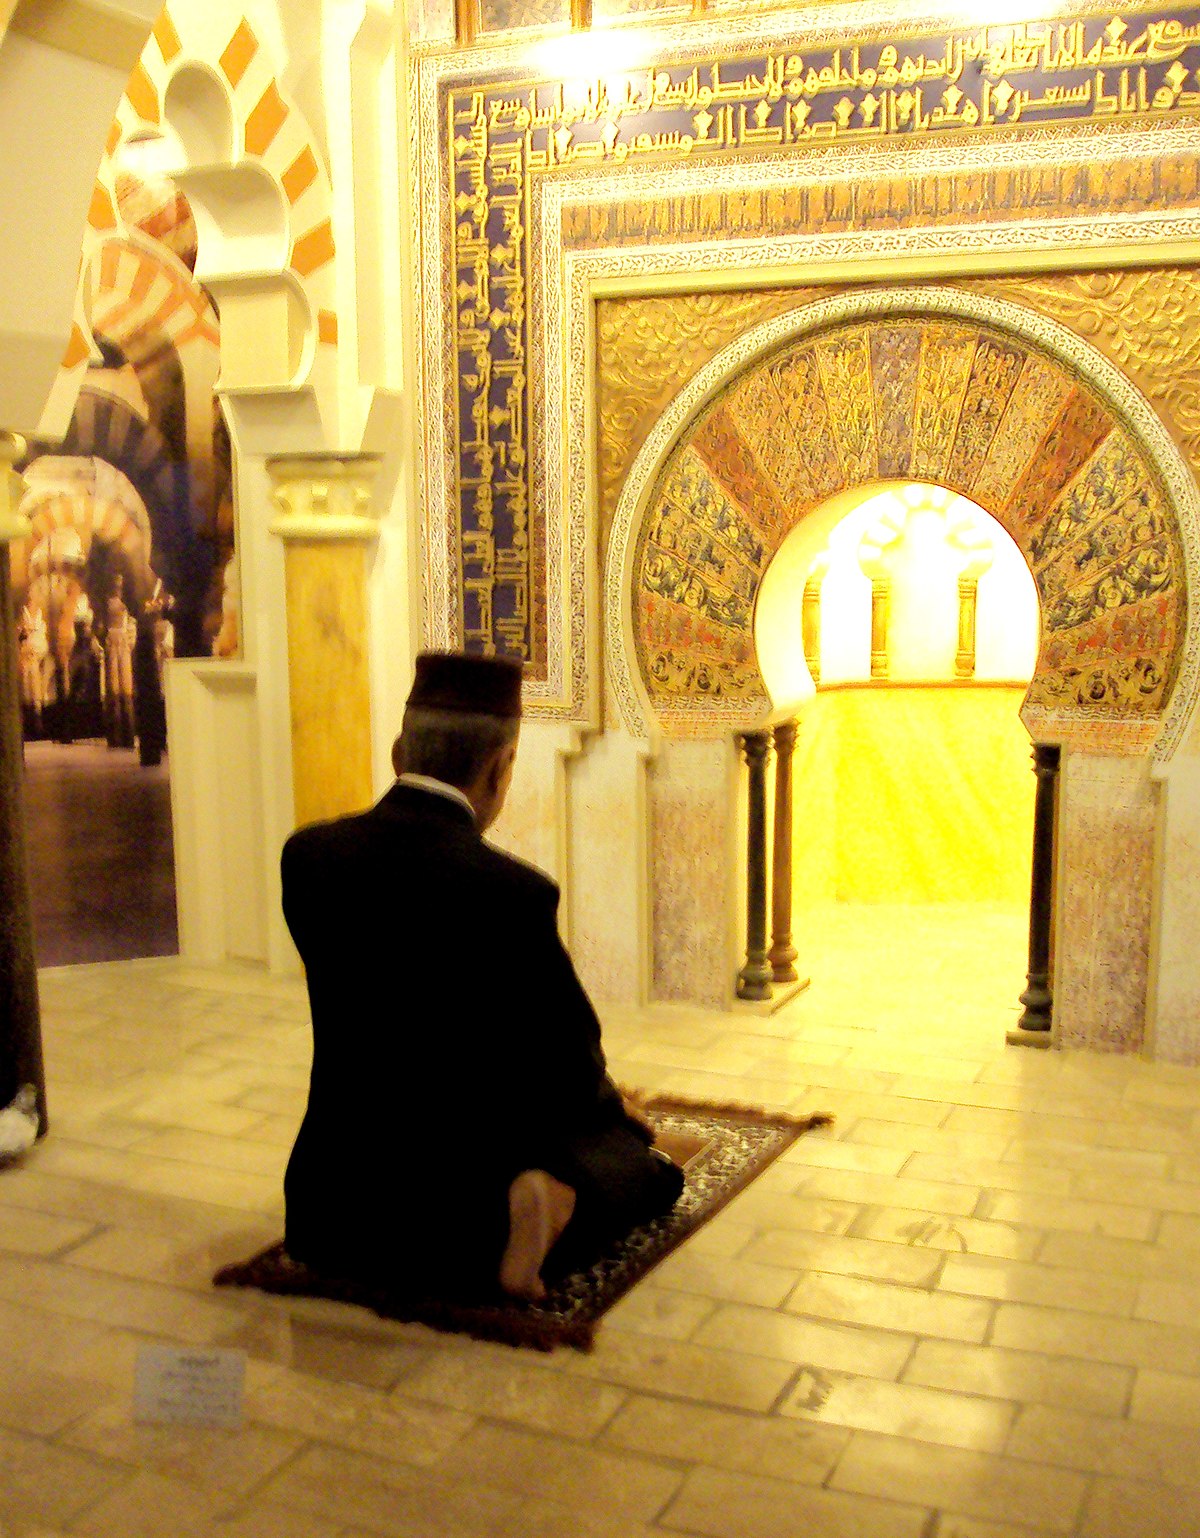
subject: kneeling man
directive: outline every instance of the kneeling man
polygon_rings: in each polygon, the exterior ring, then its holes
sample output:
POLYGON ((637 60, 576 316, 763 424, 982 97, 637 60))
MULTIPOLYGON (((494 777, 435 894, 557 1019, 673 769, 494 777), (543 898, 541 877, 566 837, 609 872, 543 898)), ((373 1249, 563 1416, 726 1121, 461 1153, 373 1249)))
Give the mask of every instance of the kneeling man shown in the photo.
POLYGON ((496 1286, 527 1301, 544 1297, 543 1267, 560 1274, 589 1265, 612 1239, 671 1208, 682 1187, 682 1172, 650 1144, 651 1134, 627 1110, 606 1069, 598 1021, 557 933, 558 888, 545 874, 487 844, 482 835, 501 811, 510 782, 519 733, 521 668, 508 660, 430 653, 421 656, 392 759, 399 778, 368 812, 301 829, 284 846, 282 865, 284 915, 305 966, 315 1040, 308 1105, 285 1175, 286 1247, 292 1257, 323 1270, 445 1295, 475 1296, 496 1286))

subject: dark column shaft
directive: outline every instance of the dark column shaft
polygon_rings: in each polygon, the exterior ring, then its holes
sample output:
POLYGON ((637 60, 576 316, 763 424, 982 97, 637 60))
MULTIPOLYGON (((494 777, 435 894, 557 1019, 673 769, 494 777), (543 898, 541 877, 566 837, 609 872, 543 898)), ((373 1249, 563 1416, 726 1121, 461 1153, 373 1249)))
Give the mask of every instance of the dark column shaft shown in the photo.
POLYGON ((1018 1022, 1019 1028, 1026 1031, 1050 1031, 1053 1005, 1050 976, 1055 848, 1055 816, 1057 783, 1061 754, 1059 746, 1036 744, 1033 749, 1034 771, 1037 777, 1034 826, 1029 933, 1029 964, 1027 989, 1020 996, 1023 1012, 1018 1022))
POLYGON ((769 956, 774 982, 795 982, 798 976, 794 964, 798 954, 792 942, 792 858, 793 824, 792 772, 797 729, 795 721, 776 726, 773 733, 776 758, 773 859, 772 868, 772 944, 769 956))
POLYGON ((47 1123, 36 967, 33 948, 32 919, 26 868, 23 793, 23 762, 16 643, 10 578, 9 547, 0 541, 0 1107, 9 1104, 22 1084, 35 1085, 43 1132, 47 1123))
POLYGON ((739 998, 756 1000, 770 998, 773 972, 767 956, 767 890, 766 859, 767 849, 766 766, 769 749, 769 734, 765 731, 743 733, 739 741, 748 770, 747 890, 747 947, 745 964, 739 974, 737 993, 739 998))

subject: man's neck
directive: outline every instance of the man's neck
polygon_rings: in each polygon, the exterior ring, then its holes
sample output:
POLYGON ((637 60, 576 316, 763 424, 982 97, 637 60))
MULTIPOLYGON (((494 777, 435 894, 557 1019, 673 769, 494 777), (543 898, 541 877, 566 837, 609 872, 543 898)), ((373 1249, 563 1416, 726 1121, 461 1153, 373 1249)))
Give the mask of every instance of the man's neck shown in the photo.
POLYGON ((470 799, 462 789, 433 777, 405 772, 398 776, 398 783, 443 796, 464 806, 471 814, 473 819, 478 820, 476 810, 470 799))

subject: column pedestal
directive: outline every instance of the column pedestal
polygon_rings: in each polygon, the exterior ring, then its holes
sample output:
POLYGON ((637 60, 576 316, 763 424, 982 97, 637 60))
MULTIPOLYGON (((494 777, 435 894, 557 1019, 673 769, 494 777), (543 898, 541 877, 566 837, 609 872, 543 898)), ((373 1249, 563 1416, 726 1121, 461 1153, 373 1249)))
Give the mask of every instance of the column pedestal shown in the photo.
POLYGON ((379 463, 378 456, 323 454, 268 459, 279 514, 269 527, 284 541, 295 822, 297 826, 364 809, 373 799, 368 638, 367 565, 369 548, 379 533, 371 508, 371 488, 379 463))
POLYGON ((0 903, 0 1108, 9 1104, 23 1085, 31 1084, 36 1092, 40 1136, 48 1129, 37 978, 26 862, 23 781, 23 743, 21 726, 17 651, 10 578, 9 544, 30 534, 29 522, 17 513, 22 484, 12 467, 24 452, 24 443, 13 435, 0 433, 0 890, 4 898, 0 903))

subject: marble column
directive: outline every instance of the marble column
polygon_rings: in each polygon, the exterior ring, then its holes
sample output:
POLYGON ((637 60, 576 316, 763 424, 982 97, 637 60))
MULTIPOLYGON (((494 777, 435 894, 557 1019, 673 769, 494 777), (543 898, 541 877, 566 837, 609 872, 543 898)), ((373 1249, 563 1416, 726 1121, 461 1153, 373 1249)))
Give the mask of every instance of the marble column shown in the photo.
POLYGON ((760 1000, 771 998, 773 973, 767 950, 767 792, 766 769, 770 746, 770 733, 764 730, 743 733, 739 739, 748 774, 747 875, 747 935, 745 963, 738 976, 737 995, 741 999, 760 1000))
POLYGON ((359 454, 279 456, 267 461, 279 514, 269 526, 284 542, 295 825, 365 809, 373 799, 368 638, 367 568, 370 549, 379 532, 371 503, 372 486, 379 464, 378 456, 359 454))
POLYGON ((30 534, 30 523, 16 511, 23 484, 12 467, 25 451, 22 439, 0 432, 0 890, 4 895, 0 907, 0 1107, 8 1105, 22 1086, 30 1083, 36 1090, 41 1134, 46 1131, 47 1121, 39 1003, 26 858, 23 785, 23 745, 20 712, 17 651, 10 573, 9 544, 30 534))
POLYGON ((1029 966, 1026 989, 1020 996, 1023 1011, 1016 1029, 1008 1033, 1008 1042, 1045 1046, 1050 1044, 1053 1008, 1051 983, 1056 804, 1061 747, 1035 743, 1032 753, 1037 782, 1034 823, 1029 936, 1029 966))
POLYGON ((798 724, 792 720, 774 727, 773 738, 776 759, 773 856, 772 865, 772 943, 769 957, 774 981, 780 983, 797 982, 798 974, 794 964, 798 954, 792 938, 792 862, 793 828, 792 767, 798 724))
POLYGON ((976 650, 978 577, 964 576, 958 579, 958 634, 955 664, 955 677, 962 679, 974 678, 976 669, 976 650))
POLYGON ((891 584, 889 578, 877 577, 871 581, 871 644, 870 677, 875 678, 887 678, 889 671, 888 631, 889 627, 891 584))

